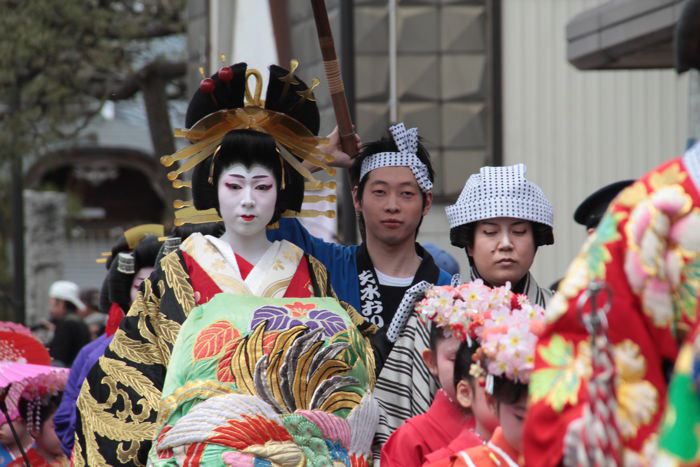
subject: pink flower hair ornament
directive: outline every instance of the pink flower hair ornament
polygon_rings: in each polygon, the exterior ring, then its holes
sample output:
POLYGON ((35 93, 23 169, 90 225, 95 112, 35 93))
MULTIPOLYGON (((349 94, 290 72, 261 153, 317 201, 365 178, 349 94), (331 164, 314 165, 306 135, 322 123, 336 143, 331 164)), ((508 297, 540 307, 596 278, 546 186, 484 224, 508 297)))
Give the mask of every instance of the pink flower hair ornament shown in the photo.
POLYGON ((433 286, 426 292, 425 297, 416 304, 415 310, 423 322, 442 328, 446 336, 454 336, 471 346, 473 342, 480 342, 483 327, 486 321, 495 314, 502 315, 511 309, 511 302, 515 295, 510 289, 510 282, 504 286, 493 288, 486 286, 481 279, 455 286, 433 286))
POLYGON ((474 353, 470 374, 485 386, 488 393, 493 393, 494 377, 502 377, 517 383, 528 384, 531 373, 534 367, 534 358, 536 341, 543 328, 544 309, 538 305, 531 304, 526 295, 512 294, 507 307, 502 307, 490 314, 485 320, 481 329, 480 348, 474 353))

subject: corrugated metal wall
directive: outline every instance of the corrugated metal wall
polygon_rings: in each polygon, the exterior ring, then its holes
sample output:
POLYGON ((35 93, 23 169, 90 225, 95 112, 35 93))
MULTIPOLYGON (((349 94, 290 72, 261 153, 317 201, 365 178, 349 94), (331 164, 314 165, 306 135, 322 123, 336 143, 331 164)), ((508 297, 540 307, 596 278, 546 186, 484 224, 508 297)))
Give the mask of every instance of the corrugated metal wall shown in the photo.
POLYGON ((562 275, 584 240, 584 229, 572 220, 574 208, 590 193, 601 186, 620 179, 637 177, 667 159, 682 152, 687 139, 688 83, 686 76, 678 77, 673 70, 582 72, 566 62, 565 24, 578 13, 603 2, 599 0, 503 0, 503 42, 504 164, 523 162, 527 165, 529 178, 539 184, 555 206, 555 246, 541 248, 533 272, 541 285, 546 285, 562 275))

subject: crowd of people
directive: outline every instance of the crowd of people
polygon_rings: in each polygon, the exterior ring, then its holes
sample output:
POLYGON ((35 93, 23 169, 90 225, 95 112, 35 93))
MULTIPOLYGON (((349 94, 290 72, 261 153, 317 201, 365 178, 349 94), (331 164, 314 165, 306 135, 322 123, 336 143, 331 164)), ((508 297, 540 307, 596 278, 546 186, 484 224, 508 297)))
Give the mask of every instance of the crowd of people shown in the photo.
MULTIPOLYGON (((54 365, 71 367, 38 395, 26 378, 3 388, 16 413, 4 419, 1 454, 11 463, 22 459, 18 446, 30 450, 36 465, 111 465, 352 466, 653 465, 690 465, 700 462, 700 450, 695 428, 700 421, 700 341, 697 330, 700 199, 700 148, 695 147, 637 181, 622 181, 602 188, 583 201, 573 217, 590 235, 564 278, 550 289, 537 283, 530 270, 540 247, 555 244, 553 207, 545 193, 526 177, 526 166, 486 167, 468 175, 459 199, 446 208, 450 242, 465 252, 461 259, 416 241, 423 219, 432 207, 434 176, 430 156, 416 129, 394 123, 380 140, 358 144, 359 155, 352 158, 341 150, 337 131, 319 139, 320 115, 310 87, 293 71, 271 65, 264 100, 262 74, 238 62, 205 79, 189 103, 185 129, 177 132, 192 144, 161 160, 166 167, 179 163, 168 179, 192 187, 192 203, 177 214, 178 226, 166 235, 163 225, 144 225, 127 229, 111 251, 96 313, 81 315, 86 307, 75 284, 61 280, 51 287, 47 346, 54 365), (362 241, 358 246, 329 243, 310 234, 298 219, 311 213, 302 208, 310 187, 321 185, 314 172, 348 168, 362 241), (23 389, 11 400, 12 387, 23 389)), ((31 360, 7 351, 2 360, 28 364, 31 360)))

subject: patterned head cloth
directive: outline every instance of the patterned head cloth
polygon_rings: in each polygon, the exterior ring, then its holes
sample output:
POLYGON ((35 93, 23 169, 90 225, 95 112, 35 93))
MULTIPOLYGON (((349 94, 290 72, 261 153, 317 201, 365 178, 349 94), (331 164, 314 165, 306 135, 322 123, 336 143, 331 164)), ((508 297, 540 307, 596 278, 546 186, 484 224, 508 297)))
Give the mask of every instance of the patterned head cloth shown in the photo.
POLYGON ((403 123, 399 123, 390 127, 390 132, 397 147, 399 152, 384 152, 373 154, 364 159, 361 166, 360 181, 371 171, 383 167, 409 167, 413 173, 422 192, 426 193, 432 190, 433 184, 430 179, 428 167, 421 161, 417 155, 418 145, 418 128, 407 129, 403 123))
POLYGON ((511 166, 501 167, 481 167, 480 173, 471 175, 455 204, 446 207, 446 212, 451 229, 463 225, 487 219, 499 217, 509 217, 527 220, 553 227, 553 207, 540 188, 525 178, 526 168, 523 163, 511 166))

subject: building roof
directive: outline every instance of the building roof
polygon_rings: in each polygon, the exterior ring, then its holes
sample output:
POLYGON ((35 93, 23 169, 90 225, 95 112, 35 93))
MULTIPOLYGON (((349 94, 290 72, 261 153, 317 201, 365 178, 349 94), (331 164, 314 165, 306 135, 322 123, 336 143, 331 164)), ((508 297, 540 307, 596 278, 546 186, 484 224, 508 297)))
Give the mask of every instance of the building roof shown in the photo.
POLYGON ((612 0, 594 8, 584 11, 569 21, 566 28, 567 44, 567 57, 570 63, 582 70, 604 69, 667 68, 673 67, 673 37, 676 24, 680 17, 683 6, 683 0, 612 0))

